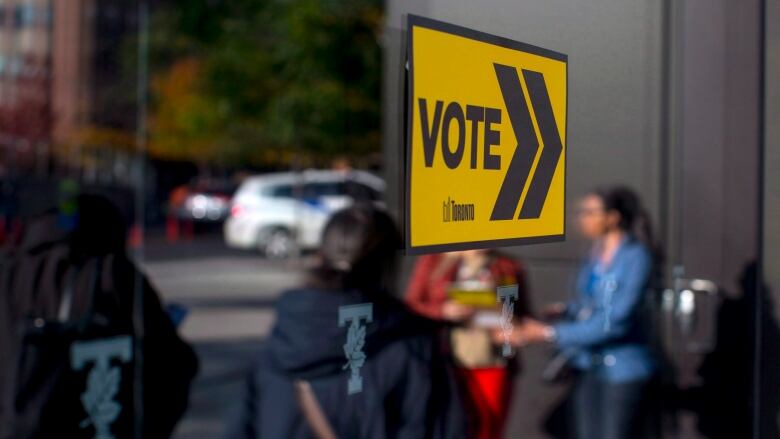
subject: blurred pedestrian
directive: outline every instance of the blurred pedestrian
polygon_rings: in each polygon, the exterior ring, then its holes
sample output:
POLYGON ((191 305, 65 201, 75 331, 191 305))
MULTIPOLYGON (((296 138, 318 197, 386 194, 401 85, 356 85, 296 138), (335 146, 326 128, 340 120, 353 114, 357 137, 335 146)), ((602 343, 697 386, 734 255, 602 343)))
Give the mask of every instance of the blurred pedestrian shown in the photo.
POLYGON ((166 225, 166 239, 170 242, 175 242, 182 238, 190 240, 194 237, 194 223, 191 217, 186 213, 186 202, 192 192, 191 184, 182 184, 174 188, 170 191, 168 199, 166 225))
POLYGON ((577 283, 576 297, 568 303, 552 304, 544 314, 558 321, 552 325, 529 319, 515 331, 514 338, 518 344, 549 342, 556 344, 567 356, 575 374, 573 421, 577 439, 627 439, 640 437, 639 427, 648 384, 656 369, 657 362, 651 349, 642 312, 645 297, 653 272, 653 243, 649 221, 637 195, 624 187, 592 192, 581 200, 578 213, 579 226, 585 237, 592 241, 591 253, 581 270, 577 283))
POLYGON ((458 365, 458 375, 469 412, 469 427, 470 437, 481 439, 494 439, 502 436, 506 422, 514 381, 519 372, 519 361, 517 357, 507 358, 502 355, 501 349, 504 339, 499 327, 500 321, 496 298, 496 288, 500 286, 518 285, 518 297, 514 304, 514 316, 518 318, 528 317, 530 313, 525 274, 519 262, 499 252, 490 250, 470 250, 421 256, 417 262, 405 295, 408 305, 419 314, 451 325, 449 332, 449 346, 458 365))
POLYGON ((99 437, 169 437, 187 406, 190 383, 197 370, 197 360, 191 348, 180 339, 161 305, 156 291, 125 254, 127 226, 120 212, 112 202, 103 196, 76 193, 66 204, 73 208, 48 211, 27 224, 20 246, 6 254, 0 264, 0 364, 0 438, 99 437))
POLYGON ((335 213, 324 229, 317 265, 304 287, 283 293, 276 306, 277 322, 250 377, 238 419, 231 427, 226 438, 294 439, 303 438, 462 438, 462 410, 454 384, 454 377, 439 349, 434 324, 407 311, 403 304, 392 296, 396 278, 397 254, 401 239, 392 219, 385 213, 367 205, 358 205, 335 213), (363 319, 354 325, 342 325, 344 310, 362 312, 363 319))

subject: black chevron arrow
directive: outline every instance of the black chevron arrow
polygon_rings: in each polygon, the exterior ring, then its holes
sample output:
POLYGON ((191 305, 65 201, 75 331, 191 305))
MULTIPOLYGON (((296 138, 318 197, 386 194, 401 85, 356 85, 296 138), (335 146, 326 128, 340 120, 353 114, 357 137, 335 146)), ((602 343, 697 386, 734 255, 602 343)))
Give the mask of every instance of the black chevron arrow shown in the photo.
MULTIPOLYGON (((498 64, 494 64, 498 81, 518 144, 501 187, 490 220, 503 220, 512 219, 528 178, 539 146, 525 99, 521 88, 517 70, 513 67, 498 64)), ((547 196, 554 172, 563 149, 543 75, 536 71, 522 70, 544 146, 525 200, 519 214, 518 219, 528 219, 539 218, 547 196)))
POLYGON ((509 116, 514 133, 518 143, 514 154, 508 167, 491 215, 491 220, 505 220, 512 219, 521 197, 526 180, 529 176, 538 147, 538 145, 531 118, 521 87, 517 71, 514 67, 494 63, 497 78, 509 116))
POLYGON ((541 73, 523 69, 523 74, 543 142, 543 149, 527 194, 519 215, 519 219, 539 218, 546 199, 555 170, 563 148, 544 78, 541 73))

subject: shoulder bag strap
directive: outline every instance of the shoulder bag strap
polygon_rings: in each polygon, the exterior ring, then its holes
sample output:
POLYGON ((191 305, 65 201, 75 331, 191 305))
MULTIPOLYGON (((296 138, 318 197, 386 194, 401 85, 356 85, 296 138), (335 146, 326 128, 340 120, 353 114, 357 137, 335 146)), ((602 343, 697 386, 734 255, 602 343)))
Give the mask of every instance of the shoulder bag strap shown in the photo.
POLYGON ((294 383, 297 401, 302 413, 313 432, 318 439, 337 439, 337 437, 318 402, 309 382, 304 380, 296 380, 294 383))

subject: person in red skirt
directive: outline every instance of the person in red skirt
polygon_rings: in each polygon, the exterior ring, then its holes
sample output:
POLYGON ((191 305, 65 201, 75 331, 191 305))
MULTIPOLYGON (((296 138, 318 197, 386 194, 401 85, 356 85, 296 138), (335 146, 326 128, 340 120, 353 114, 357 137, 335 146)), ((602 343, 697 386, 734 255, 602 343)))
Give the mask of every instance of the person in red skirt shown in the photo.
POLYGON ((450 253, 426 255, 418 259, 404 297, 410 308, 423 316, 449 324, 449 347, 456 362, 469 413, 470 436, 476 439, 496 439, 502 436, 507 419, 514 381, 520 371, 518 355, 508 358, 502 356, 503 334, 499 326, 500 309, 496 299, 496 288, 500 286, 518 285, 518 297, 514 304, 515 323, 519 324, 522 319, 530 315, 530 309, 526 286, 526 278, 523 268, 519 262, 501 253, 490 250, 471 250, 450 253))

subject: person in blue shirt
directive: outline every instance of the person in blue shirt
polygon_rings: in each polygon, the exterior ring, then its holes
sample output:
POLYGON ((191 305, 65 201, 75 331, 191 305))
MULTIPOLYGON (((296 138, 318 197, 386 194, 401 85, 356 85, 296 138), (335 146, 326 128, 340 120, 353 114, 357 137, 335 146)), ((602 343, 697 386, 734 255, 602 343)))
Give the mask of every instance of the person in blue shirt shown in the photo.
POLYGON ((649 222, 636 194, 625 187, 596 191, 584 197, 579 206, 578 221, 581 231, 592 243, 592 250, 578 277, 575 297, 570 302, 551 305, 546 312, 553 325, 526 318, 513 336, 515 343, 521 345, 544 342, 554 343, 569 359, 570 365, 577 371, 573 397, 573 424, 577 439, 625 439, 637 437, 634 429, 638 426, 648 384, 656 371, 657 363, 646 334, 643 314, 646 292, 653 276, 654 262, 649 222))

